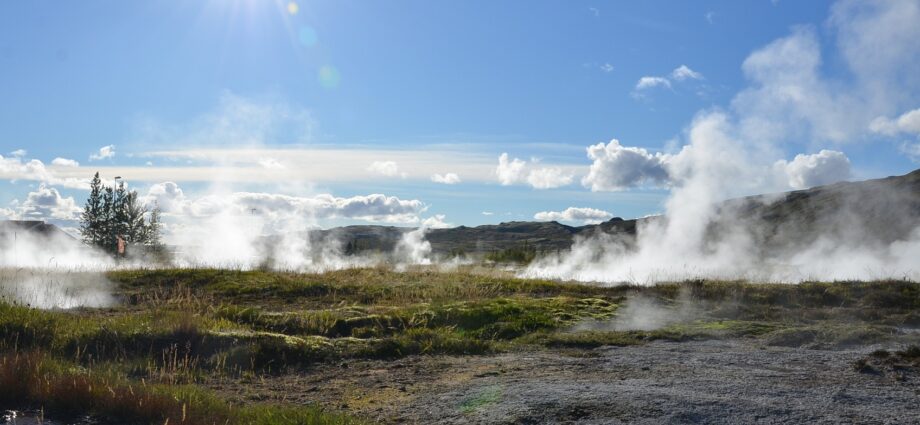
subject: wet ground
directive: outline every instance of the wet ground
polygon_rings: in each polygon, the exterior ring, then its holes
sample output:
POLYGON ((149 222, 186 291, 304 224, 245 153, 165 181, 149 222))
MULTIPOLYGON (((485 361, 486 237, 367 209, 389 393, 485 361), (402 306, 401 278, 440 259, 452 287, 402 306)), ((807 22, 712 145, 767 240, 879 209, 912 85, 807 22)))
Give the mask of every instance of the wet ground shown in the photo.
MULTIPOLYGON (((293 402, 317 402, 327 406, 350 411, 382 423, 513 424, 572 423, 601 424, 636 423, 920 423, 920 378, 912 371, 895 375, 882 372, 858 372, 853 363, 881 346, 868 346, 836 351, 765 346, 753 339, 680 342, 655 342, 640 346, 599 348, 594 350, 529 352, 473 357, 412 357, 395 361, 358 361, 321 367, 301 374, 253 379, 245 383, 216 383, 212 386, 238 400, 271 400, 293 402)), ((891 344, 883 348, 902 348, 891 344)))

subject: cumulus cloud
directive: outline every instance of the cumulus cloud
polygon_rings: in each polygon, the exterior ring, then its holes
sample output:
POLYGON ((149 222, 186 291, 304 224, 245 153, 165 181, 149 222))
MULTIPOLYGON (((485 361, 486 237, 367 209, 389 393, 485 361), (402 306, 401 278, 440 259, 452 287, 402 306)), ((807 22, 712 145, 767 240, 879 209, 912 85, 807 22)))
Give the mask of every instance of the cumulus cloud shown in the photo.
POLYGON ((700 80, 704 78, 702 74, 689 68, 689 67, 685 65, 681 65, 672 71, 670 75, 672 79, 678 81, 682 81, 690 79, 700 80))
POLYGON ((59 157, 57 157, 52 160, 51 164, 56 166, 69 167, 79 167, 79 163, 76 160, 59 157))
POLYGON ((668 79, 663 77, 649 76, 642 76, 638 81, 635 87, 636 90, 641 90, 648 89, 660 86, 664 87, 669 88, 671 87, 671 83, 668 79))
POLYGON ((850 177, 851 173, 849 160, 842 152, 822 149, 819 153, 810 155, 802 154, 797 155, 792 161, 781 160, 776 163, 776 167, 785 173, 790 187, 794 189, 802 189, 844 181, 850 177))
POLYGON ((98 152, 90 155, 90 161, 106 159, 111 158, 115 156, 115 145, 108 145, 100 148, 98 152))
POLYGON ((508 153, 502 153, 499 158, 499 164, 495 171, 499 181, 502 185, 509 185, 525 183, 536 189, 547 189, 556 188, 570 184, 574 178, 573 174, 559 167, 551 167, 533 168, 529 166, 527 161, 521 160, 517 158, 509 159, 508 153))
POLYGON ((612 217, 611 213, 600 209, 579 207, 570 207, 562 211, 547 211, 539 212, 534 215, 534 219, 541 221, 555 221, 578 222, 589 224, 599 223, 612 217))
POLYGON ((404 178, 407 177, 407 173, 401 172, 399 171, 399 167, 395 161, 374 161, 368 166, 367 170, 373 173, 389 177, 393 177, 400 176, 404 178))
POLYGON ((148 190, 148 193, 140 200, 150 209, 158 207, 165 212, 177 212, 182 211, 187 200, 181 188, 175 182, 162 182, 151 186, 148 190))
POLYGON ((437 174, 438 173, 431 175, 431 181, 437 183, 452 185, 453 184, 457 184, 461 182, 461 178, 455 173, 437 174))
POLYGON ((527 177, 527 183, 536 189, 549 189, 556 188, 570 184, 573 180, 574 176, 558 167, 545 167, 531 170, 527 177))
POLYGON ((425 219, 421 222, 421 227, 426 228, 437 229, 448 228, 453 227, 453 225, 445 221, 446 216, 442 214, 437 214, 433 216, 425 219))
POLYGON ((515 158, 510 161, 507 153, 502 153, 499 157, 499 164, 496 170, 499 182, 504 186, 515 184, 521 181, 524 174, 524 169, 526 165, 525 161, 515 158))
POLYGON ((79 216, 81 209, 76 203, 73 197, 63 197, 56 188, 41 184, 37 190, 30 192, 22 203, 17 203, 15 214, 19 219, 36 220, 43 220, 52 219, 69 221, 74 220, 79 216))
POLYGON ((607 144, 601 143, 587 147, 587 157, 593 161, 587 176, 583 177, 581 183, 593 191, 618 191, 643 184, 662 185, 668 183, 669 177, 665 164, 669 157, 660 153, 652 154, 643 148, 622 146, 618 140, 614 139, 607 144))
POLYGON ((920 108, 918 108, 904 113, 894 120, 883 116, 878 117, 870 123, 870 130, 874 132, 892 136, 902 133, 906 133, 920 135, 920 108))
POLYGON ((16 157, 20 157, 18 158, 24 157, 27 155, 27 151, 24 149, 18 149, 11 152, 10 153, 11 156, 16 157))

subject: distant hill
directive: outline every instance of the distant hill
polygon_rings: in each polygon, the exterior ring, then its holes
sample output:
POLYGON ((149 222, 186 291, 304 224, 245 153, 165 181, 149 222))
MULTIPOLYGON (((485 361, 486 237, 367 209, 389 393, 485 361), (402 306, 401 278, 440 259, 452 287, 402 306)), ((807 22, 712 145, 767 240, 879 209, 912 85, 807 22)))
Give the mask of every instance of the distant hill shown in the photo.
POLYGON ((908 239, 912 231, 920 225, 920 169, 908 174, 858 182, 842 182, 814 188, 771 195, 762 195, 732 200, 723 204, 723 208, 733 208, 741 221, 755 229, 762 247, 776 249, 809 243, 822 235, 838 241, 855 242, 860 246, 870 247, 874 244, 889 244, 895 241, 908 239))
MULTIPOLYGON (((907 238, 912 229, 920 225, 920 169, 906 175, 856 182, 846 182, 778 194, 760 195, 730 200, 718 206, 739 224, 747 227, 766 249, 776 249, 793 244, 808 244, 820 235, 848 238, 858 237, 861 244, 888 244, 894 241, 907 238)), ((482 254, 526 246, 539 252, 551 252, 568 249, 577 235, 589 235, 595 232, 616 233, 628 238, 635 236, 638 222, 644 219, 623 219, 618 217, 596 225, 569 226, 556 222, 536 222, 518 221, 472 227, 462 226, 446 229, 431 229, 426 236, 435 254, 446 255, 459 253, 482 254)), ((338 238, 348 254, 372 250, 387 252, 393 249, 404 233, 415 229, 395 226, 359 225, 311 232, 311 239, 338 238)), ((712 235, 717 235, 725 223, 710 223, 712 235)))

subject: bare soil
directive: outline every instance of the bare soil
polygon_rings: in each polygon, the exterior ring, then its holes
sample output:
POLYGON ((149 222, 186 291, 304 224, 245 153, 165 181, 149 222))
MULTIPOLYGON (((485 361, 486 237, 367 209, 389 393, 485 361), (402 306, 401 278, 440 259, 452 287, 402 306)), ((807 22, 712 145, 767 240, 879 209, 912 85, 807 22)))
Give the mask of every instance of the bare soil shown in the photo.
POLYGON ((506 424, 578 423, 582 424, 667 423, 920 423, 920 377, 914 369, 893 374, 878 370, 858 370, 853 363, 879 348, 898 349, 901 345, 875 345, 843 350, 824 350, 766 346, 756 340, 740 339, 679 342, 657 342, 631 347, 604 347, 592 350, 516 352, 489 356, 415 356, 393 361, 359 361, 321 366, 301 373, 232 382, 213 382, 209 386, 238 401, 316 402, 331 408, 342 409, 381 423, 506 424))

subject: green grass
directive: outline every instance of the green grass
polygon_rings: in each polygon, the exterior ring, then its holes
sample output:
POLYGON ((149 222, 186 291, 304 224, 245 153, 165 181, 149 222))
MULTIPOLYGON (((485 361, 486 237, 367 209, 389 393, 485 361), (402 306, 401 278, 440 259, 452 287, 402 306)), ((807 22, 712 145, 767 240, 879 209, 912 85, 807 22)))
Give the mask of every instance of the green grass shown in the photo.
POLYGON ((21 409, 25 407, 36 408, 55 418, 74 418, 88 415, 98 420, 114 423, 165 424, 293 424, 350 424, 359 422, 344 415, 325 412, 315 407, 299 407, 262 404, 230 405, 209 392, 193 386, 170 386, 131 382, 104 374, 96 374, 59 360, 55 360, 40 352, 26 352, 0 356, 0 389, 0 407, 21 409))

